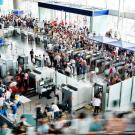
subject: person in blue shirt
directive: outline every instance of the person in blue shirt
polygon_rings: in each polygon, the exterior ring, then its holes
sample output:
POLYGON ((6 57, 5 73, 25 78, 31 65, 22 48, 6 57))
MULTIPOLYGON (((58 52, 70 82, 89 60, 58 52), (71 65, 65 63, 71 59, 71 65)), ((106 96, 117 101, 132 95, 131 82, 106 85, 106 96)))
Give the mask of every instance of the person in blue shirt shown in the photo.
POLYGON ((6 110, 2 107, 0 107, 0 115, 3 115, 7 117, 7 115, 6 110))
POLYGON ((16 116, 18 108, 18 107, 15 101, 14 101, 12 105, 11 104, 11 108, 14 120, 16 120, 16 116))
POLYGON ((2 126, 0 133, 0 135, 11 135, 12 133, 11 134, 11 129, 8 128, 7 124, 4 123, 2 126))
POLYGON ((76 49, 80 48, 81 46, 80 41, 76 41, 76 49))
POLYGON ((93 116, 93 120, 91 124, 90 123, 89 132, 92 133, 90 132, 94 133, 102 131, 103 127, 101 120, 98 114, 94 113, 93 116))

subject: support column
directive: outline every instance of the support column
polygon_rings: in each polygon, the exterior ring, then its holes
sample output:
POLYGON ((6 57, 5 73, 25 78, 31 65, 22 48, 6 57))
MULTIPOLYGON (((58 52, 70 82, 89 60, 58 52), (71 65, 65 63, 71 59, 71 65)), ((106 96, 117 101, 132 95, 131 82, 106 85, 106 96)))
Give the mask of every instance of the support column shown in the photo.
POLYGON ((90 32, 93 32, 93 16, 90 16, 90 24, 89 28, 90 32))
POLYGON ((18 0, 13 0, 13 8, 16 9, 17 9, 19 5, 18 4, 18 0))
MULTIPOLYGON (((13 0, 13 8, 15 9, 19 9, 19 6, 21 2, 20 0, 13 0)), ((27 0, 22 0, 25 1, 27 0)))
POLYGON ((117 33, 119 30, 119 25, 121 12, 120 8, 121 6, 121 0, 119 0, 119 2, 118 13, 117 26, 117 33))

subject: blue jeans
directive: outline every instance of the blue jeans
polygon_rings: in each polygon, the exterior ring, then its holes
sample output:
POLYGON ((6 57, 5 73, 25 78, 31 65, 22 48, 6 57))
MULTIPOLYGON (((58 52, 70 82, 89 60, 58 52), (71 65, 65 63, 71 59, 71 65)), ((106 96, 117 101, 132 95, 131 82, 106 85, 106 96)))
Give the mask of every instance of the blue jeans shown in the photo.
POLYGON ((60 118, 59 117, 59 110, 58 112, 54 112, 54 119, 60 118))

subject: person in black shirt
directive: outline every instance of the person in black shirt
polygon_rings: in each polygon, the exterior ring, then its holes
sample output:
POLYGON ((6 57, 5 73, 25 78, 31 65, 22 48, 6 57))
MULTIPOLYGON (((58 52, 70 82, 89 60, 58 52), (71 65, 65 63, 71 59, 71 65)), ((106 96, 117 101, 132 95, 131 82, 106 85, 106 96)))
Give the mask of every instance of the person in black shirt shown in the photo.
POLYGON ((33 48, 30 52, 31 60, 31 63, 34 57, 34 53, 33 48))
POLYGON ((16 134, 26 134, 27 129, 23 122, 20 122, 17 129, 16 134))
POLYGON ((39 104, 36 108, 36 129, 38 127, 39 123, 39 122, 44 116, 41 110, 41 106, 39 104))

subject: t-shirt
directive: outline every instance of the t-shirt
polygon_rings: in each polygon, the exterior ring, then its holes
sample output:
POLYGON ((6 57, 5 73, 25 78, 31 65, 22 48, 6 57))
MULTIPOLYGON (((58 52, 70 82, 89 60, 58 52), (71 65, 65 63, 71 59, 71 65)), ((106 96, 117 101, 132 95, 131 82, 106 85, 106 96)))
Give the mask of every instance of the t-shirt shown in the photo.
POLYGON ((2 97, 0 97, 0 106, 3 106, 4 102, 5 99, 2 97))
POLYGON ((93 131, 101 131, 102 129, 102 124, 99 122, 93 122, 92 124, 91 122, 90 129, 88 130, 93 131))
POLYGON ((59 112, 60 111, 57 105, 53 104, 52 106, 53 112, 59 112))
POLYGON ((56 55, 54 59, 58 62, 60 62, 61 57, 58 55, 56 55))
POLYGON ((71 59, 70 62, 71 63, 73 67, 75 67, 75 63, 76 63, 74 59, 71 59))
POLYGON ((67 68, 64 70, 69 73, 71 72, 71 70, 69 66, 68 65, 67 68))
POLYGON ((18 69, 19 74, 20 73, 22 72, 22 68, 20 66, 18 69))
POLYGON ((101 99, 99 98, 93 98, 93 102, 92 100, 93 106, 100 106, 101 104, 101 99))
POLYGON ((49 129, 49 126, 46 124, 43 125, 38 127, 40 128, 37 129, 38 133, 43 134, 48 133, 49 129))
POLYGON ((8 91, 5 93, 6 99, 9 99, 11 95, 11 93, 12 92, 8 91))
POLYGON ((10 108, 12 109, 12 113, 15 114, 17 113, 17 105, 14 105, 10 108))
POLYGON ((13 87, 17 85, 17 82, 12 82, 9 86, 9 87, 13 87))
POLYGON ((104 72, 105 75, 109 75, 109 70, 107 68, 104 72))
POLYGON ((24 79, 27 80, 29 76, 28 73, 25 73, 24 75, 24 79))
POLYGON ((97 66, 95 69, 96 74, 97 73, 99 73, 99 68, 97 66))

